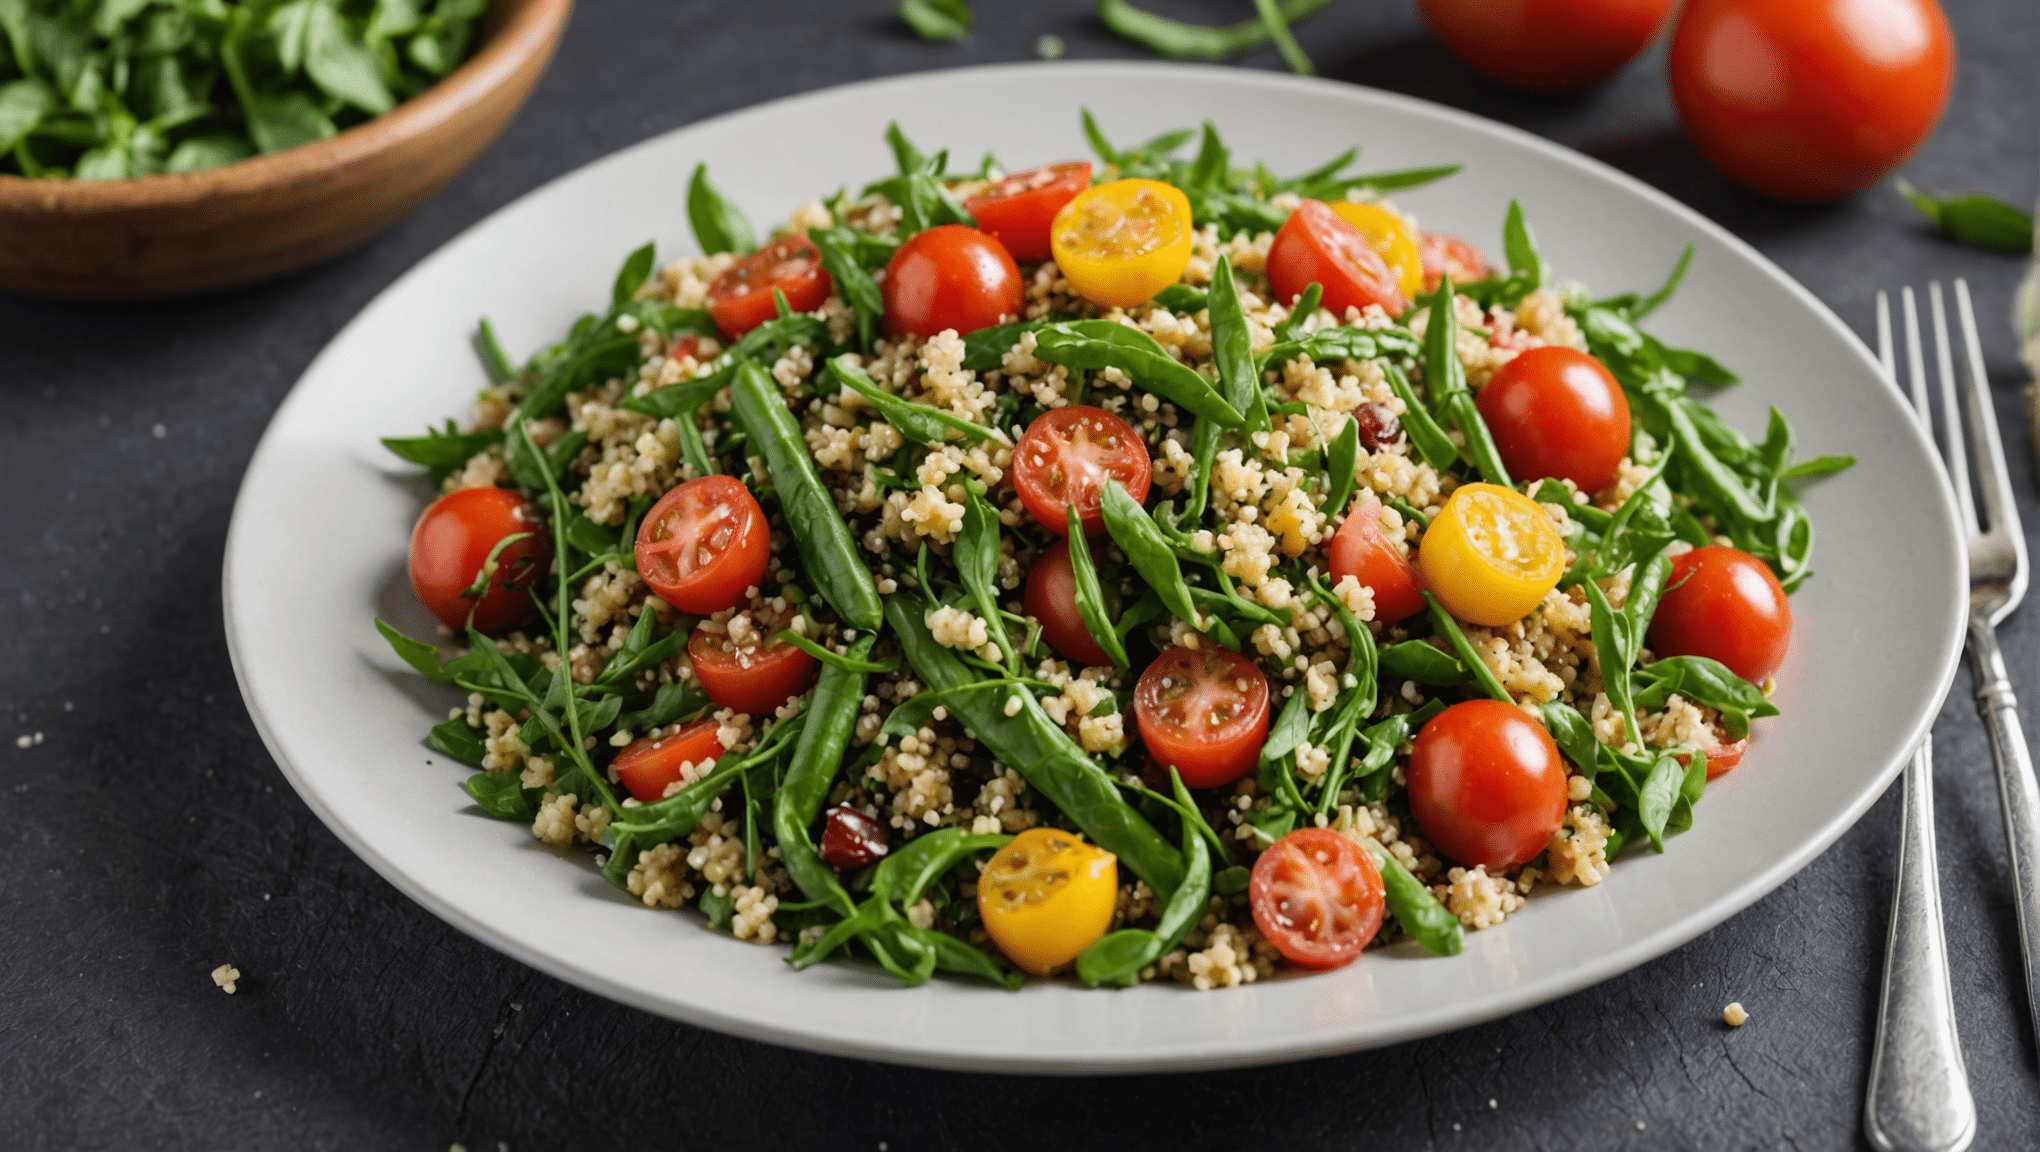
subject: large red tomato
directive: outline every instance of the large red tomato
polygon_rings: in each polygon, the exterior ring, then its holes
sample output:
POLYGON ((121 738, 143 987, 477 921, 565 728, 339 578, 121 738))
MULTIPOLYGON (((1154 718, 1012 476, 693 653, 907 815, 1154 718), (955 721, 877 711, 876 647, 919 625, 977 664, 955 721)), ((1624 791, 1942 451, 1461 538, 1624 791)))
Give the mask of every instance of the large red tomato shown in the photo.
POLYGON ((1772 571, 1762 560, 1734 548, 1713 546, 1694 549, 1673 559, 1665 590, 1648 629, 1650 642, 1660 657, 1690 655, 1714 659, 1751 683, 1761 683, 1782 665, 1791 641, 1792 619, 1787 597, 1772 571))
POLYGON ((1536 91, 1562 91, 1577 88, 1609 75, 1640 52, 1650 41, 1674 6, 1674 0, 1419 0, 1425 15, 1438 37, 1468 66, 1504 84, 1536 91))
POLYGON ((1475 404, 1491 431, 1509 475, 1531 480, 1547 477, 1572 480, 1583 492, 1596 493, 1611 484, 1631 444, 1631 413, 1622 389, 1606 368, 1592 356, 1559 345, 1527 349, 1501 368, 1480 392, 1475 404))
POLYGON ((1446 856, 1470 866, 1484 864, 1491 872, 1522 864, 1544 851, 1563 820, 1568 798, 1565 766, 1550 734, 1518 708, 1490 698, 1454 704, 1425 724, 1416 737, 1407 773, 1409 803, 1421 829, 1446 856))
POLYGON ((409 573, 414 590, 426 608, 446 626, 460 632, 470 621, 482 633, 496 633, 528 620, 536 609, 528 589, 543 575, 551 554, 547 530, 536 509, 517 493, 494 487, 460 489, 439 498, 424 511, 414 529, 409 556, 409 573), (498 543, 512 535, 525 535, 496 552, 496 570, 480 598, 468 594, 498 543))
POLYGON ((1670 84, 1677 107, 1698 149, 1722 173, 1760 192, 1789 201, 1829 203, 1878 183, 1930 135, 1949 99, 1955 68, 1954 44, 1944 14, 1933 0, 1691 0, 1682 15, 1669 57, 1670 84))
POLYGON ((901 245, 890 261, 881 285, 884 308, 883 328, 890 335, 933 336, 947 329, 963 335, 1017 317, 1025 295, 1015 260, 997 240, 981 231, 959 225, 944 225, 920 232, 901 245))

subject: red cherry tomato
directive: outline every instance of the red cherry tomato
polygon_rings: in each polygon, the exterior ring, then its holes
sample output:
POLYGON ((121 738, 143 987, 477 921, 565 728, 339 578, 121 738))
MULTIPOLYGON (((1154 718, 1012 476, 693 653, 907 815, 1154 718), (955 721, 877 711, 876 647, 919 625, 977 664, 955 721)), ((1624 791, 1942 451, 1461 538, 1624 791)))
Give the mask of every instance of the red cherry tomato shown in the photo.
POLYGON ((687 357, 695 357, 699 359, 702 341, 698 334, 686 333, 674 337, 668 346, 666 356, 670 359, 677 360, 687 357))
POLYGON ((1419 0, 1426 17, 1437 36, 1468 66, 1506 85, 1536 91, 1563 91, 1581 87, 1614 72, 1648 44, 1675 4, 1673 0, 1419 0))
POLYGON ((1259 856, 1251 873, 1248 888, 1251 910, 1257 928, 1292 964, 1315 969, 1335 968, 1356 960, 1380 928, 1385 908, 1384 886, 1369 854, 1352 840, 1328 828, 1302 828, 1284 835, 1259 856))
POLYGON ((1528 349, 1502 367, 1476 397, 1476 406, 1490 429, 1509 475, 1527 480, 1546 478, 1569 479, 1584 492, 1597 493, 1613 482, 1631 442, 1631 414, 1623 391, 1610 372, 1594 357, 1559 345, 1528 349))
POLYGON ((1829 0, 1819 3, 1779 3, 1774 0, 1692 0, 1685 8, 1669 54, 1669 83, 1680 114, 1699 151, 1725 175, 1760 192, 1789 201, 1830 203, 1880 182, 1932 132, 1948 102, 1955 71, 1955 50, 1947 21, 1936 0, 1829 0))
POLYGON ((1219 647, 1192 649, 1178 646, 1161 654, 1141 675, 1135 689, 1135 717, 1144 744, 1164 770, 1173 764, 1188 787, 1211 788, 1233 781, 1255 767, 1269 727, 1269 684, 1259 667, 1241 655, 1219 647))
POLYGON ((1024 611, 1040 623, 1043 637, 1062 655, 1083 665, 1110 665, 1112 660, 1091 635, 1076 606, 1076 588, 1067 540, 1058 540, 1044 552, 1029 571, 1024 592, 1024 611))
POLYGON ((1380 501, 1369 492, 1359 497, 1329 546, 1328 557, 1334 585, 1350 575, 1372 591, 1376 620, 1386 623, 1399 621, 1426 609, 1419 572, 1381 533, 1379 521, 1380 501))
POLYGON ((775 639, 788 620, 772 618, 758 609, 751 613, 759 626, 743 645, 734 644, 726 634, 714 633, 698 625, 690 636, 687 647, 694 673, 712 703, 753 715, 768 714, 804 690, 817 665, 814 657, 794 645, 775 639))
POLYGON ((1449 274, 1456 285, 1480 281, 1489 278, 1490 270, 1480 249, 1469 242, 1452 235, 1434 232, 1423 232, 1419 240, 1425 292, 1435 291, 1444 276, 1449 274))
POLYGON ((822 859, 838 868, 844 869, 861 867, 885 857, 889 850, 889 834, 885 826, 862 811, 846 803, 829 809, 819 848, 822 859))
MULTIPOLYGON (((1713 733, 1711 745, 1703 749, 1706 756, 1706 780, 1713 781, 1741 763, 1747 748, 1747 739, 1724 743, 1723 734, 1717 730, 1713 733)), ((1681 765, 1690 765, 1690 756, 1682 754, 1675 757, 1681 765)))
POLYGON ((725 338, 733 340, 778 314, 772 291, 776 288, 784 293, 793 312, 810 312, 821 307, 832 291, 832 280, 822 266, 819 252, 805 235, 794 235, 776 241, 733 264, 710 285, 706 299, 708 311, 725 338))
POLYGON ((1407 773, 1409 803, 1420 827, 1445 855, 1468 866, 1483 865, 1492 871, 1518 866, 1544 851, 1563 820, 1568 798, 1565 768, 1555 743, 1545 729, 1513 705, 1488 698, 1454 704, 1427 722, 1417 735, 1407 773))
POLYGON ((942 225, 916 234, 900 246, 889 263, 880 286, 884 304, 883 328, 888 335, 929 337, 951 329, 962 335, 1018 317, 1025 291, 1014 259, 996 239, 978 230, 958 225, 942 225))
POLYGON ((1032 421, 1014 451, 1013 483, 1025 507, 1041 526, 1058 535, 1067 534, 1066 507, 1076 506, 1087 536, 1104 530, 1098 497, 1108 479, 1117 479, 1136 502, 1144 501, 1150 485, 1152 465, 1140 435, 1120 417, 1096 407, 1072 405, 1051 410, 1032 421))
POLYGON ((1005 177, 984 192, 965 201, 965 208, 976 220, 979 228, 998 240, 1018 263, 1033 265, 1047 261, 1052 255, 1050 226, 1058 210, 1091 184, 1092 165, 1088 160, 1044 166, 1005 177))
POLYGON ((439 621, 458 632, 467 627, 472 609, 474 627, 484 633, 498 633, 531 618, 535 607, 528 590, 544 574, 551 552, 547 530, 536 509, 522 497, 503 488, 465 488, 440 497, 421 514, 412 536, 409 557, 410 582, 422 603, 439 621), (467 595, 498 542, 516 533, 530 536, 507 546, 496 556, 496 570, 481 598, 467 595))
POLYGON ((1395 274, 1372 244, 1358 230, 1321 201, 1305 200, 1277 233, 1267 255, 1267 276, 1278 301, 1292 304, 1313 281, 1323 287, 1322 306, 1342 317, 1348 307, 1362 308, 1376 303, 1393 316, 1405 312, 1409 304, 1398 287, 1395 274))
POLYGON ((634 551, 637 572, 657 595, 683 612, 706 616, 735 606, 762 577, 769 560, 770 529, 763 509, 741 482, 727 475, 710 475, 679 484, 658 501, 641 522, 634 551))
POLYGON ((630 794, 640 802, 649 803, 663 798, 668 787, 683 778, 683 769, 689 765, 699 766, 718 760, 724 751, 719 735, 720 724, 712 719, 703 719, 688 726, 672 736, 639 738, 626 747, 611 763, 611 768, 630 794))
POLYGON ((1792 617, 1786 594, 1764 561, 1733 548, 1711 546, 1694 549, 1673 559, 1666 587, 1647 633, 1659 657, 1690 655, 1714 659, 1745 679, 1758 685, 1775 673, 1784 661, 1791 639, 1792 617))

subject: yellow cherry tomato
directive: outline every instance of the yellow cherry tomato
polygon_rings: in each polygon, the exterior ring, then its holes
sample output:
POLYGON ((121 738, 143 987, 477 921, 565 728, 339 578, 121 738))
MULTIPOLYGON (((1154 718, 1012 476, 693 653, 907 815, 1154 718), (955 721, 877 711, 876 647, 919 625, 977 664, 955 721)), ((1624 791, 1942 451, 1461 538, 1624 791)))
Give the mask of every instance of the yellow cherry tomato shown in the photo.
POLYGON ((1334 213, 1355 227, 1380 254, 1397 280, 1399 289, 1406 298, 1414 299, 1422 289, 1424 281, 1422 259, 1419 247, 1407 224, 1398 216, 1378 206, 1339 200, 1328 205, 1334 213))
POLYGON ((978 881, 978 905, 986 930, 1005 955, 1017 966, 1030 973, 1043 974, 1074 959, 1102 936, 1109 926, 1116 902, 1116 856, 1085 842, 1078 834, 1036 827, 1018 834, 992 857, 978 881))
POLYGON ((1429 588, 1447 610, 1464 621, 1491 627, 1503 627, 1526 616, 1558 582, 1566 567, 1565 543, 1538 503, 1510 488, 1484 483, 1469 483, 1457 489, 1422 536, 1417 561, 1429 588))
POLYGON ((1082 296, 1103 307, 1131 308, 1147 301, 1163 288, 1179 280, 1191 254, 1193 224, 1190 206, 1184 193, 1169 184, 1147 179, 1127 179, 1091 186, 1059 209, 1051 224, 1051 244, 1057 267, 1082 296))

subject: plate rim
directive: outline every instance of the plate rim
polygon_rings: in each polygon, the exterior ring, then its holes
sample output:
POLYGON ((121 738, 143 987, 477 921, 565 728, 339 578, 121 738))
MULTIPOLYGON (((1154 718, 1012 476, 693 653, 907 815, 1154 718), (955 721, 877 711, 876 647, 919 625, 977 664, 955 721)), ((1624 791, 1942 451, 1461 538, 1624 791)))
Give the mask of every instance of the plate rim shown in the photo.
MULTIPOLYGON (((424 885, 377 850, 367 835, 339 816, 283 750, 282 739, 247 670, 235 598, 235 562, 253 534, 246 517, 249 481, 272 452, 285 416, 336 345, 398 288, 498 218, 584 170, 658 145, 670 136, 797 102, 818 102, 849 91, 914 87, 985 75, 1056 72, 1074 78, 1163 72, 1249 88, 1331 95, 1445 120, 1584 172, 1668 213, 1745 259, 1807 307, 1880 379, 1883 371, 1863 341, 1820 299, 1751 244, 1668 194, 1596 158, 1523 129, 1429 100, 1358 84, 1236 67, 1149 61, 1060 61, 975 65, 876 77, 774 98, 670 128, 579 164, 504 203, 438 245, 365 302, 307 365, 275 411, 249 459, 229 524, 222 563, 222 613, 230 660, 245 705, 264 744, 298 795, 346 846, 400 892, 461 932, 536 970, 621 1004, 730 1035, 835 1056, 947 1070, 1052 1075, 1135 1074, 1225 1069, 1294 1061, 1383 1047, 1484 1023, 1589 988, 1678 948, 1768 895, 1825 851, 1880 799, 1935 720, 1951 687, 1965 642, 1966 599, 1951 596, 1928 704, 1913 718, 1906 738, 1858 795, 1819 833, 1705 907, 1589 961, 1527 980, 1471 1005, 1446 1005, 1408 1018, 1399 1026, 1355 1038, 1352 1028, 1304 1037, 1214 1040, 1198 1050, 1120 1050, 1108 1059, 996 1058, 917 1035, 865 1042, 787 1028, 702 1003, 657 998, 601 972, 542 953, 424 885)), ((1955 562, 1966 571, 1955 501, 1944 471, 1936 492, 1955 562)), ((1914 421, 1905 423, 1906 435, 1933 460, 1939 450, 1914 421)))

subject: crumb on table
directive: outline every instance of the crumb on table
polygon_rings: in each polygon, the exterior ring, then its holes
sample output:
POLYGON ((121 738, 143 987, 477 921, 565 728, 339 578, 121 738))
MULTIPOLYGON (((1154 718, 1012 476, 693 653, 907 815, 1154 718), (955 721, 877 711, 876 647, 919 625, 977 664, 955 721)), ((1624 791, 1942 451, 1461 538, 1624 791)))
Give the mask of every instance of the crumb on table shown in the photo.
POLYGON ((1739 1002, 1732 1002, 1725 1007, 1722 1014, 1723 1022, 1732 1027, 1741 1027, 1749 1018, 1749 1014, 1739 1002))
POLYGON ((231 964, 222 964, 211 972, 212 981, 228 995, 235 994, 237 982, 241 977, 241 972, 231 964))

